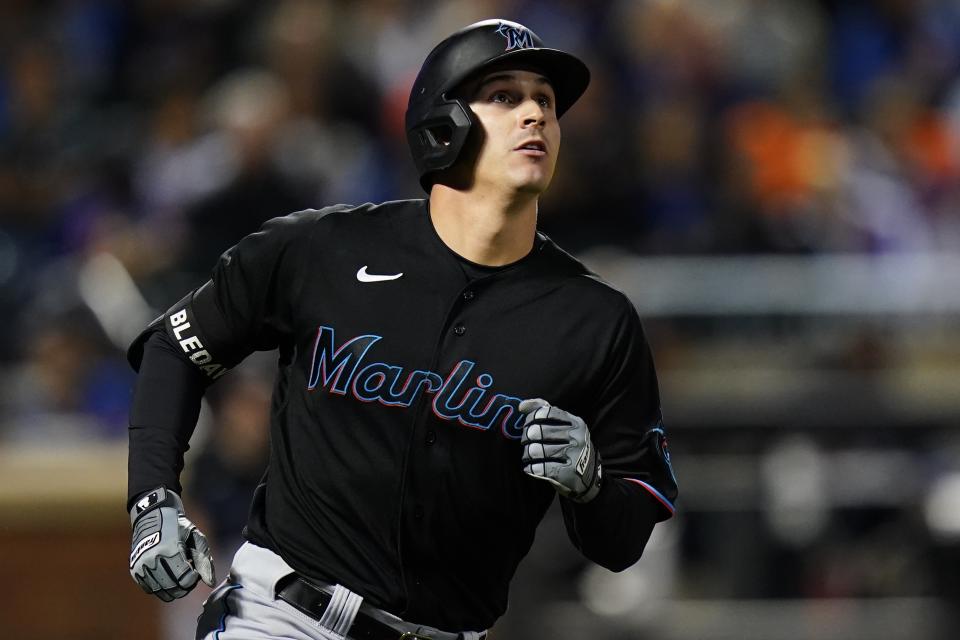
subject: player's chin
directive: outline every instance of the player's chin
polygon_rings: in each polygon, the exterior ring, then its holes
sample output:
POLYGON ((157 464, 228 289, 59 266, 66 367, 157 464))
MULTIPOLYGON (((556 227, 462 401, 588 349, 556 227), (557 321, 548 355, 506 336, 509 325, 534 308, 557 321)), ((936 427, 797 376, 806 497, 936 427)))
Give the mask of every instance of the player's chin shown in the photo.
POLYGON ((544 192, 550 185, 553 175, 553 167, 544 167, 534 166, 532 167, 525 167, 515 173, 512 181, 517 191, 525 193, 533 193, 538 194, 544 192))

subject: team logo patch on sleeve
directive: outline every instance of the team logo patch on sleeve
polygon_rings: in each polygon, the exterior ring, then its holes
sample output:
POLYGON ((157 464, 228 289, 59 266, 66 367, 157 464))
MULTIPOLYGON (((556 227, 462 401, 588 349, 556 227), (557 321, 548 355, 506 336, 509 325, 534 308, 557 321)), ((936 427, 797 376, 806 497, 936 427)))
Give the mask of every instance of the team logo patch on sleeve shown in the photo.
POLYGON ((676 478, 672 464, 671 455, 668 446, 668 439, 661 419, 649 432, 656 434, 656 450, 662 460, 672 479, 676 484, 676 478))

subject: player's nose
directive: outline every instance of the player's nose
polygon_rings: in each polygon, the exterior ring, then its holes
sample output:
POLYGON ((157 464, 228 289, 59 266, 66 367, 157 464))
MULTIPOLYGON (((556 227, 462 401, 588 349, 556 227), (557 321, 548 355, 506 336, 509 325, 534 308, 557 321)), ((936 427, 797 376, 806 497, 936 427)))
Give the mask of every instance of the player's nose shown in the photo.
POLYGON ((528 98, 522 105, 521 114, 521 123, 524 129, 532 126, 543 127, 546 122, 546 112, 536 99, 532 98, 528 98))

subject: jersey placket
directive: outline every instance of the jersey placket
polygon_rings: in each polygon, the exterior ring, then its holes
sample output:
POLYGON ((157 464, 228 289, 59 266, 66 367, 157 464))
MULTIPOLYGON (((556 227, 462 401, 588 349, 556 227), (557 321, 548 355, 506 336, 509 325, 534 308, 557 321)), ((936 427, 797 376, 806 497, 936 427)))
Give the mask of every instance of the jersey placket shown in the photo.
MULTIPOLYGON (((427 602, 431 595, 423 592, 424 573, 443 569, 430 566, 431 558, 421 541, 429 538, 429 522, 435 515, 437 490, 431 481, 432 469, 436 469, 444 457, 445 443, 444 430, 458 426, 439 422, 434 414, 433 405, 434 396, 422 395, 417 402, 405 460, 399 509, 398 552, 408 607, 410 602, 427 602)), ((450 371, 443 366, 461 359, 449 357, 451 353, 462 355, 469 352, 470 328, 469 312, 479 298, 478 291, 489 278, 482 278, 469 283, 457 292, 439 331, 430 367, 431 371, 450 371)), ((433 541, 442 544, 453 541, 433 541)))

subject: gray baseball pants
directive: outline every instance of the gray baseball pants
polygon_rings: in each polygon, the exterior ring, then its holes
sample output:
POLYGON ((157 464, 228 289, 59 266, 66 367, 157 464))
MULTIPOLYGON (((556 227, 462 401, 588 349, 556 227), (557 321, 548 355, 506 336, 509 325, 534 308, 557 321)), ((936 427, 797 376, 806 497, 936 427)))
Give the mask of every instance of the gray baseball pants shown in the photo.
POLYGON ((269 550, 247 542, 242 545, 234 557, 229 577, 211 593, 198 620, 196 640, 269 640, 275 638, 294 640, 351 640, 348 632, 358 612, 396 627, 398 640, 405 631, 419 632, 422 636, 448 640, 481 640, 486 637, 486 632, 444 633, 406 623, 392 614, 363 603, 363 598, 340 585, 331 585, 332 600, 320 620, 313 619, 286 602, 275 597, 277 582, 295 572, 280 556, 269 550))

